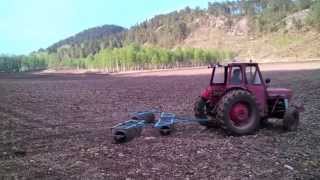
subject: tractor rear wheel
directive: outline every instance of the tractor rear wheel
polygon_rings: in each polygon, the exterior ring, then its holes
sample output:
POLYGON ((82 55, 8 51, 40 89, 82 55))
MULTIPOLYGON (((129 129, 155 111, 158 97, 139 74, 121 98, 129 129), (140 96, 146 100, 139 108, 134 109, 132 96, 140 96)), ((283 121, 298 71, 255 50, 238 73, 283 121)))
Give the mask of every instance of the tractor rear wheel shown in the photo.
POLYGON ((240 135, 250 134, 254 132, 259 128, 260 122, 260 118, 259 111, 257 106, 255 97, 248 92, 243 90, 233 90, 224 95, 220 100, 218 104, 217 113, 217 118, 220 122, 223 128, 231 133, 231 134, 240 135))
POLYGON ((296 131, 298 129, 299 121, 299 112, 296 108, 292 107, 289 107, 285 113, 283 121, 283 126, 285 130, 290 131, 296 131))

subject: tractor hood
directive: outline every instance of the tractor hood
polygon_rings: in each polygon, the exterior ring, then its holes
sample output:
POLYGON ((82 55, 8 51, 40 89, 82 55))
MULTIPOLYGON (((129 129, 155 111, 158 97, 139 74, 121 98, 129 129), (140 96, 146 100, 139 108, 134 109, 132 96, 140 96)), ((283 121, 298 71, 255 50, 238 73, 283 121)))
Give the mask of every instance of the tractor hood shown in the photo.
POLYGON ((292 90, 284 88, 267 88, 267 92, 269 97, 280 97, 278 96, 283 97, 289 99, 291 98, 293 93, 292 94, 292 90))

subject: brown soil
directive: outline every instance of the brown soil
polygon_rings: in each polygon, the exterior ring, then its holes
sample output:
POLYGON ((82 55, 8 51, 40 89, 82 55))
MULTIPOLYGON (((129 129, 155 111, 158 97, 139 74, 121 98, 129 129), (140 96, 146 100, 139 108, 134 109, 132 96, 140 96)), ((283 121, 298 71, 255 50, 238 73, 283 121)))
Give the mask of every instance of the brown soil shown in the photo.
POLYGON ((269 127, 262 129, 254 135, 238 137, 228 136, 220 129, 207 129, 195 124, 178 125, 177 130, 171 135, 167 137, 161 137, 156 130, 146 126, 141 136, 125 144, 113 144, 110 129, 114 125, 129 118, 129 113, 140 110, 157 109, 182 115, 193 116, 192 107, 195 99, 206 86, 209 79, 210 69, 195 69, 189 70, 107 75, 89 74, 0 74, 0 178, 34 179, 183 179, 320 179, 320 90, 320 69, 281 71, 264 71, 264 77, 272 77, 272 86, 293 88, 295 95, 295 101, 302 102, 306 110, 301 116, 301 123, 298 132, 283 132, 281 126, 281 121, 273 121, 269 127))

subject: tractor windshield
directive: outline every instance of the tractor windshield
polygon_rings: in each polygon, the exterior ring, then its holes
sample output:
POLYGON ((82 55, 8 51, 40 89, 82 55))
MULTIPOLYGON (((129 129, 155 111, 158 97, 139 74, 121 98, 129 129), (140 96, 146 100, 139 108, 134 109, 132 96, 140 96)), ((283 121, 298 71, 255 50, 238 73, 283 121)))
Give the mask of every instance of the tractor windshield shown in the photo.
POLYGON ((232 67, 232 69, 230 83, 234 85, 238 85, 241 84, 242 80, 242 75, 241 71, 242 72, 240 67, 236 66, 232 67))
POLYGON ((257 66, 247 66, 246 69, 246 76, 248 84, 260 85, 262 82, 260 76, 260 75, 257 68, 255 67, 257 66))
POLYGON ((216 67, 214 71, 213 77, 212 80, 212 84, 221 84, 225 83, 225 67, 216 67))

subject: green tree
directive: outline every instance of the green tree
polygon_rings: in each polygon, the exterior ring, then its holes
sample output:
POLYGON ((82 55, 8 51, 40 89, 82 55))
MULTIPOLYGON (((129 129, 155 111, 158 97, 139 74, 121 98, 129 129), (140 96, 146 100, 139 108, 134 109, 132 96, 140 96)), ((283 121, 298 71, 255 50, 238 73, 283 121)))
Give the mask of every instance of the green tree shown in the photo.
POLYGON ((309 24, 313 26, 319 30, 320 30, 320 0, 315 0, 311 7, 311 11, 307 21, 308 21, 309 24))

